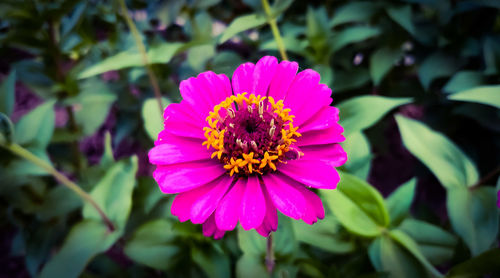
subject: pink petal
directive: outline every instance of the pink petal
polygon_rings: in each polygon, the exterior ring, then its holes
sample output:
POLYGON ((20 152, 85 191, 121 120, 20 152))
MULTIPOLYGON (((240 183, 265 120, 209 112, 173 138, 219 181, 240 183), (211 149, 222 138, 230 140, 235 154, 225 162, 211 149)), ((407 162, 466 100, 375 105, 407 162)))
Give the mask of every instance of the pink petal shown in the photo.
POLYGON ((222 230, 233 230, 236 226, 239 219, 239 214, 241 203, 242 198, 245 190, 246 179, 239 179, 230 190, 224 197, 217 208, 215 213, 215 217, 216 223, 218 228, 222 230))
POLYGON ((232 85, 233 91, 235 95, 246 92, 248 93, 252 92, 253 88, 253 76, 255 65, 252 63, 244 63, 237 68, 233 74, 232 81, 232 85))
POLYGON ((164 114, 165 121, 164 124, 164 129, 161 133, 169 133, 174 134, 180 136, 196 138, 203 140, 205 139, 204 134, 203 127, 206 126, 206 122, 200 118, 201 116, 197 114, 190 110, 189 106, 185 102, 180 104, 172 104, 167 107, 164 114))
POLYGON ((299 126, 315 114, 322 108, 329 105, 332 101, 331 97, 331 88, 330 90, 326 84, 319 84, 320 79, 320 75, 316 72, 310 69, 306 69, 298 74, 291 85, 287 95, 286 95, 284 103, 286 107, 291 109, 291 114, 295 115, 294 125, 299 126))
POLYGON ((258 176, 250 176, 247 181, 246 188, 241 202, 240 221, 241 226, 246 230, 248 230, 260 226, 266 214, 266 209, 264 196, 262 190, 258 176))
POLYGON ((317 145, 326 144, 339 143, 345 141, 345 137, 342 135, 343 129, 337 122, 328 128, 324 130, 316 130, 305 132, 297 140, 296 145, 299 146, 317 145))
POLYGON ((300 191, 306 200, 307 204, 307 208, 305 216, 302 218, 304 222, 310 225, 316 223, 318 218, 323 219, 325 214, 323 205, 321 200, 316 194, 311 191, 307 189, 301 184, 295 182, 294 187, 300 191))
POLYGON ((277 101, 285 98, 286 94, 296 75, 298 69, 298 65, 296 62, 282 61, 278 66, 275 73, 270 85, 269 89, 269 93, 268 95, 272 97, 277 101))
POLYGON ((215 214, 212 214, 203 224, 202 229, 203 227, 203 235, 209 237, 213 235, 215 240, 217 240, 223 237, 225 232, 225 231, 220 230, 216 227, 215 220, 215 214))
POLYGON ((170 165, 160 165, 153 173, 153 177, 158 183, 163 193, 170 194, 178 193, 187 191, 208 183, 226 173, 225 169, 221 166, 220 162, 213 160, 206 160, 202 161, 198 161, 182 163, 170 165))
POLYGON ((161 144, 157 145, 150 150, 148 154, 150 163, 160 165, 165 165, 201 160, 210 159, 210 152, 206 150, 205 146, 202 146, 200 141, 196 140, 191 140, 188 138, 184 138, 176 136, 171 136, 168 142, 161 144))
POLYGON ((297 189, 291 186, 284 180, 282 175, 273 173, 268 175, 263 176, 264 183, 271 199, 278 210, 279 210, 284 214, 294 219, 301 219, 305 213, 306 202, 304 198, 297 189))
POLYGON ((263 190, 266 202, 266 214, 264 220, 260 226, 256 228, 256 231, 263 236, 266 237, 268 236, 270 232, 275 231, 277 230, 278 224, 278 219, 277 212, 276 208, 270 199, 269 195, 266 190, 263 190))
POLYGON ((270 82, 275 74, 278 64, 277 59, 271 56, 265 56, 258 61, 255 66, 253 74, 253 89, 251 92, 257 95, 265 96, 268 90, 270 82))
POLYGON ((328 144, 324 145, 316 145, 304 146, 299 149, 304 153, 304 158, 308 160, 320 160, 328 163, 334 167, 338 167, 344 164, 347 160, 347 154, 339 144, 328 144))
MULTIPOLYGON (((193 204, 191 211, 191 215, 190 219, 194 224, 198 224, 202 223, 214 212, 220 201, 227 191, 231 184, 233 180, 231 177, 223 176, 222 178, 203 187, 208 187, 207 191, 200 190, 198 193, 199 196, 193 204)), ((201 187, 188 192, 187 193, 201 189, 201 187)))
POLYGON ((329 106, 325 106, 317 113, 303 124, 299 128, 298 132, 303 133, 309 131, 326 129, 337 123, 339 120, 339 112, 338 108, 329 106))
POLYGON ((310 187, 325 189, 335 189, 340 179, 339 175, 335 168, 330 165, 330 164, 323 161, 313 160, 308 159, 304 156, 302 159, 287 161, 287 164, 283 164, 277 169, 282 173, 303 184, 310 187))

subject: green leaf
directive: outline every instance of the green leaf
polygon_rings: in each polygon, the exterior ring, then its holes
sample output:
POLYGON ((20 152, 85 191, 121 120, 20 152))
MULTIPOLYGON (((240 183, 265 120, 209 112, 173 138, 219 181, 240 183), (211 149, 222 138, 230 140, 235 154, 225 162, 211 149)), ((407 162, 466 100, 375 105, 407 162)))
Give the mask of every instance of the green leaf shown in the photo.
POLYGON ((328 62, 328 55, 329 51, 328 40, 331 32, 328 23, 328 19, 326 11, 324 7, 322 7, 315 9, 309 6, 307 11, 306 18, 306 27, 307 25, 306 35, 310 45, 314 51, 314 56, 317 62, 321 62, 325 63, 328 62))
POLYGON ((482 85, 486 82, 486 78, 481 72, 473 71, 460 71, 453 75, 453 76, 447 83, 443 89, 447 93, 457 93, 457 92, 473 88, 482 85))
POLYGON ((252 256, 259 256, 266 253, 266 238, 261 236, 255 231, 251 230, 247 231, 240 227, 238 227, 238 243, 239 247, 243 252, 245 254, 252 256))
POLYGON ((3 81, 0 85, 0 112, 10 117, 14 109, 15 97, 16 70, 12 70, 9 74, 3 81))
POLYGON ((120 231, 110 233, 105 225, 99 220, 85 220, 73 226, 62 247, 47 263, 41 271, 40 278, 65 277, 78 277, 90 260, 98 254, 107 250, 120 237, 120 231))
MULTIPOLYGON (((78 79, 83 79, 110 71, 115 70, 120 70, 126 68, 144 66, 141 55, 136 49, 132 50, 129 50, 118 53, 99 62, 87 68, 78 75, 78 79)), ((168 63, 171 59, 184 45, 183 43, 172 43, 168 42, 153 46, 148 50, 147 55, 150 64, 164 63, 168 63)))
POLYGON ((91 79, 84 82, 81 86, 81 91, 79 95, 73 99, 67 101, 75 103, 74 109, 75 119, 78 124, 83 127, 83 135, 92 135, 104 122, 109 113, 109 110, 112 104, 116 101, 117 97, 104 82, 98 79, 91 79))
POLYGON ((331 28, 341 24, 353 22, 369 22, 371 18, 377 11, 379 7, 378 3, 368 2, 362 2, 350 2, 336 9, 335 15, 334 15, 329 23, 329 25, 331 28))
POLYGON ((500 264, 497 263, 500 261, 500 248, 495 248, 480 254, 470 259, 453 267, 448 273, 447 277, 452 278, 475 277, 487 277, 486 274, 491 275, 488 277, 500 277, 500 264))
POLYGON ((194 247, 196 248, 191 249, 191 256, 193 261, 197 263, 209 278, 227 278, 231 277, 230 266, 229 258, 223 252, 213 248, 209 249, 203 249, 194 247))
POLYGON ((386 200, 386 204, 390 215, 391 223, 396 224, 400 222, 408 213, 414 198, 415 192, 416 182, 416 178, 413 178, 397 188, 386 200))
POLYGON ((354 89, 359 88, 366 84, 370 81, 370 75, 368 70, 364 68, 359 67, 348 71, 342 71, 338 70, 334 72, 334 79, 332 88, 334 92, 342 92, 354 89))
POLYGON ((424 267, 431 274, 436 277, 443 277, 443 275, 431 265, 421 252, 418 246, 414 240, 402 231, 398 230, 389 231, 390 237, 400 244, 416 258, 424 267))
POLYGON ((143 103, 142 110, 142 118, 144 122, 144 127, 147 133, 152 140, 155 141, 158 139, 158 135, 163 129, 163 123, 164 121, 163 116, 163 112, 167 106, 171 103, 168 99, 162 97, 163 110, 159 112, 159 106, 156 98, 150 98, 146 99, 143 103))
POLYGON ((477 87, 463 91, 461 91, 447 97, 452 100, 472 102, 479 103, 492 106, 500 109, 500 85, 493 85, 491 86, 485 86, 477 87))
POLYGON ((55 101, 51 100, 38 106, 20 119, 19 121, 15 126, 15 142, 21 145, 28 145, 43 149, 47 146, 51 139, 53 134, 55 122, 55 113, 53 108, 55 101))
POLYGON ((195 46, 189 49, 188 51, 188 55, 187 60, 190 66, 196 71, 200 72, 204 70, 206 65, 207 61, 213 57, 215 53, 215 45, 211 44, 206 44, 195 46))
POLYGON ((14 126, 8 116, 1 112, 0 113, 0 144, 11 144, 13 140, 14 134, 14 126))
MULTIPOLYGON (((50 174, 46 170, 31 162, 22 158, 12 160, 8 167, 10 174, 20 176, 32 175, 35 176, 45 176, 50 174)), ((45 149, 36 146, 34 147, 29 147, 26 149, 42 160, 51 165, 53 165, 45 149)))
POLYGON ((127 256, 136 262, 157 269, 165 271, 176 263, 178 262, 178 255, 181 250, 175 243, 175 234, 171 223, 164 219, 158 219, 146 223, 139 227, 134 233, 132 237, 126 244, 124 248, 124 251, 127 256))
POLYGON ((340 144, 347 154, 348 158, 346 162, 342 167, 348 172, 364 180, 366 180, 368 176, 371 166, 372 155, 369 142, 365 135, 361 132, 354 132, 346 136, 346 140, 340 144))
POLYGON ((341 118, 340 122, 344 129, 344 134, 349 135, 349 134, 363 130, 371 126, 381 119, 387 113, 398 106, 411 102, 412 98, 391 98, 379 96, 361 96, 359 97, 352 98, 339 104, 338 106, 341 118))
POLYGON ((413 219, 406 219, 398 228, 409 236, 418 243, 419 248, 424 256, 433 264, 441 264, 447 262, 452 258, 457 242, 457 238, 452 234, 444 230, 437 226, 421 221, 413 219))
POLYGON ((43 203, 37 213, 41 220, 46 221, 56 217, 63 217, 83 205, 83 201, 77 194, 66 187, 62 185, 60 185, 50 190, 44 198, 43 203))
POLYGON ((381 268, 377 271, 383 271, 389 273, 389 277, 395 277, 416 278, 427 277, 426 272, 422 266, 405 248, 396 242, 389 236, 383 236, 378 238, 379 242, 378 244, 375 240, 370 247, 371 252, 369 252, 370 258, 375 268, 381 268))
POLYGON ((223 33, 219 40, 219 44, 223 43, 237 34, 244 31, 258 27, 263 25, 267 22, 266 18, 262 15, 258 14, 251 14, 247 15, 241 16, 233 20, 226 30, 223 33))
POLYGON ((456 145, 442 134, 431 129, 425 125, 417 121, 396 114, 396 120, 402 137, 403 143, 408 150, 432 171, 442 185, 448 189, 474 185, 477 181, 479 176, 475 165, 456 145))
POLYGON ((414 36, 416 35, 416 29, 412 21, 412 13, 411 6, 409 5, 404 5, 406 6, 388 8, 387 11, 388 15, 409 33, 414 36))
POLYGON ((325 219, 318 222, 313 225, 309 225, 301 221, 292 221, 295 237, 302 242, 327 251, 332 253, 341 254, 354 251, 355 247, 354 242, 346 238, 344 238, 338 233, 340 226, 334 217, 327 217, 325 219))
POLYGON ((397 49, 391 48, 386 46, 379 49, 372 54, 370 58, 370 74, 373 81, 377 87, 385 76, 399 59, 404 55, 401 49, 397 49))
POLYGON ((260 257, 251 255, 246 253, 238 259, 236 266, 236 277, 241 278, 270 277, 264 265, 263 261, 260 257))
MULTIPOLYGON (((102 209, 107 216, 119 229, 124 228, 132 205, 132 193, 135 182, 135 177, 137 170, 137 157, 134 156, 129 159, 120 161, 115 164, 108 170, 103 178, 99 181, 90 194, 95 201, 102 209)), ((94 207, 87 203, 86 203, 83 209, 83 218, 101 220, 100 216, 94 207)))
POLYGON ((473 257, 491 248, 498 234, 499 218, 498 208, 496 207, 497 193, 494 187, 470 188, 453 188, 448 190, 447 197, 447 208, 451 223, 453 228, 456 232, 464 241, 470 249, 473 257))
POLYGON ((455 58, 442 53, 434 53, 426 58, 422 63, 418 71, 419 78, 425 90, 428 90, 433 80, 439 78, 446 77, 450 76, 456 72, 460 65, 455 58))
POLYGON ((350 44, 359 42, 378 36, 381 32, 381 30, 375 27, 365 26, 354 26, 346 28, 339 32, 334 34, 331 42, 330 46, 334 52, 350 44))
POLYGON ((374 237, 380 234, 383 227, 387 225, 389 220, 388 214, 384 205, 382 196, 372 187, 354 176, 341 172, 341 178, 336 190, 321 190, 320 192, 327 205, 343 226, 350 231, 356 234, 367 237, 374 237))

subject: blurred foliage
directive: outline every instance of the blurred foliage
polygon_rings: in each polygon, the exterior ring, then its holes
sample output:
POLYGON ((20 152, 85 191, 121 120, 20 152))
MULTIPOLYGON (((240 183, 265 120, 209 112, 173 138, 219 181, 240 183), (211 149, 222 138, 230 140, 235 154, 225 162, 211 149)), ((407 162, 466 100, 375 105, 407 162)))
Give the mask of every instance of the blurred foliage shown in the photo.
MULTIPOLYGON (((325 219, 312 226, 282 217, 274 239, 276 265, 272 277, 476 277, 500 275, 499 231, 499 211, 496 205, 500 151, 500 1, 490 0, 312 1, 275 0, 272 4, 272 16, 276 18, 290 59, 298 61, 301 69, 314 68, 334 91, 334 104, 340 108, 346 139, 343 145, 349 157, 337 190, 319 192, 328 211, 325 219)), ((142 59, 116 1, 77 1, 5 0, 0 3, 0 145, 19 144, 77 182, 101 206, 116 227, 109 232, 95 210, 37 166, 0 147, 0 195, 4 275, 12 276, 71 277, 125 276, 260 277, 269 276, 264 266, 266 240, 253 231, 236 230, 217 242, 202 235, 200 226, 180 222, 168 212, 172 199, 162 195, 152 177, 146 156, 163 124, 142 59)), ((178 82, 208 69, 230 75, 241 62, 279 54, 259 0, 202 0, 148 1, 128 0, 129 14, 141 32, 149 60, 163 94, 163 105, 180 101, 178 82)))

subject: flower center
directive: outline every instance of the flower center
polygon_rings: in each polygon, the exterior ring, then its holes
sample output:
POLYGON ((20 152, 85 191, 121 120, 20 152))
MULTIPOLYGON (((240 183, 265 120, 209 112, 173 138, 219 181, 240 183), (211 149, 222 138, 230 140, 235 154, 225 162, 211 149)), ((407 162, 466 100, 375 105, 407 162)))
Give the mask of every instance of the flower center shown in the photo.
POLYGON ((202 143, 209 149, 213 148, 212 158, 217 158, 224 166, 231 176, 235 173, 239 175, 249 175, 254 173, 263 174, 270 171, 276 171, 276 163, 286 163, 284 159, 298 159, 302 154, 291 146, 301 134, 297 132, 298 128, 293 126, 293 120, 294 116, 289 114, 290 109, 284 107, 282 99, 276 102, 273 98, 252 94, 246 97, 247 93, 229 97, 216 106, 207 118, 208 127, 204 127, 206 140, 202 143))

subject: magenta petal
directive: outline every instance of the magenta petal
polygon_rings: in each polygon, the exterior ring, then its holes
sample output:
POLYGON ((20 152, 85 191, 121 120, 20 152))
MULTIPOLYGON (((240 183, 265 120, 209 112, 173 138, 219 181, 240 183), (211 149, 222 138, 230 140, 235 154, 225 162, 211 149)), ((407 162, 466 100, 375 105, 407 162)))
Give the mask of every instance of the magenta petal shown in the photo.
POLYGON ((267 91, 268 91, 269 85, 272 79, 275 74, 278 63, 276 58, 271 56, 265 56, 258 61, 255 66, 253 74, 253 89, 251 92, 257 95, 266 95, 267 91))
POLYGON ((280 165, 278 169, 280 172, 309 187, 325 189, 335 189, 340 179, 339 175, 335 168, 330 165, 330 164, 323 161, 309 160, 304 157, 298 160, 293 160, 287 161, 287 164, 280 165))
POLYGON ((268 236, 270 232, 275 231, 277 230, 278 224, 278 217, 276 208, 273 203, 270 199, 269 195, 265 189, 263 191, 265 197, 266 203, 266 214, 264 219, 262 223, 259 227, 256 228, 256 231, 263 236, 267 237, 268 236))
POLYGON ((277 101, 285 98, 286 94, 296 75, 298 69, 298 65, 296 62, 282 61, 277 67, 276 71, 269 87, 269 93, 268 95, 272 97, 277 101))
POLYGON ((297 184, 295 187, 300 191, 306 200, 307 204, 307 209, 304 219, 303 217, 304 222, 311 225, 317 222, 317 219, 323 219, 325 215, 324 208, 321 199, 317 195, 300 184, 297 184))
MULTIPOLYGON (((194 224, 198 224, 202 223, 214 212, 220 201, 224 195, 227 191, 233 180, 232 178, 225 176, 218 180, 213 182, 203 187, 209 187, 205 192, 200 192, 198 199, 196 199, 191 208, 191 215, 190 219, 194 224)), ((188 193, 202 188, 201 187, 188 192, 188 193)))
POLYGON ((265 185, 270 197, 277 209, 281 211, 284 214, 294 219, 301 219, 305 213, 306 202, 304 198, 297 189, 291 186, 284 180, 282 175, 273 173, 273 174, 263 176, 264 181, 265 185))
POLYGON ((250 93, 253 89, 253 76, 255 65, 251 63, 244 63, 237 68, 233 74, 232 83, 233 91, 235 95, 240 94, 245 92, 250 93))
POLYGON ((317 113, 303 124, 299 128, 298 132, 303 133, 309 131, 326 129, 337 123, 339 120, 339 112, 338 108, 329 106, 325 106, 317 113))
POLYGON ((345 141, 345 137, 342 135, 343 129, 338 123, 332 125, 328 128, 324 130, 319 130, 304 132, 301 137, 297 139, 296 145, 299 146, 317 145, 326 144, 339 143, 345 141))
POLYGON ((319 84, 320 78, 318 73, 309 69, 307 69, 297 74, 284 100, 285 107, 291 108, 291 113, 296 117, 293 124, 299 126, 325 106, 327 106, 331 103, 332 99, 330 98, 331 94, 331 89, 329 89, 327 85, 319 84))
POLYGON ((230 190, 224 197, 217 208, 215 214, 215 218, 218 229, 225 230, 233 230, 236 226, 240 216, 239 214, 240 210, 241 202, 245 189, 246 179, 239 179, 230 190))
POLYGON ((204 222, 202 226, 203 230, 203 235, 208 237, 212 236, 217 240, 223 237, 225 231, 220 230, 216 227, 215 220, 215 214, 211 214, 209 218, 204 222))
POLYGON ((164 165, 208 159, 210 158, 210 153, 206 149, 199 141, 195 140, 184 139, 180 137, 176 137, 177 140, 173 139, 169 140, 166 143, 157 145, 150 150, 148 154, 150 163, 160 165, 164 165))
POLYGON ((328 163, 334 167, 338 167, 344 164, 347 160, 347 154, 343 149, 340 144, 328 144, 324 145, 316 145, 304 146, 299 149, 304 153, 304 158, 308 160, 321 160, 328 163))
POLYGON ((178 193, 187 191, 208 183, 209 183, 227 172, 225 171, 218 161, 212 160, 205 160, 201 161, 189 162, 170 165, 160 165, 153 173, 153 177, 158 183, 163 193, 170 194, 178 193))
POLYGON ((266 214, 266 210, 265 201, 260 182, 257 176, 250 176, 247 181, 245 192, 243 196, 241 204, 240 219, 240 223, 243 228, 247 230, 260 226, 266 214))

